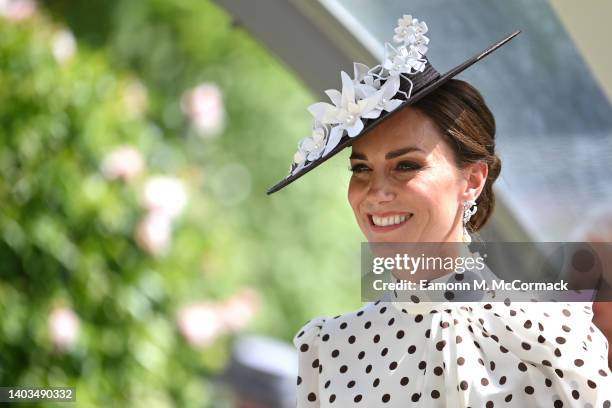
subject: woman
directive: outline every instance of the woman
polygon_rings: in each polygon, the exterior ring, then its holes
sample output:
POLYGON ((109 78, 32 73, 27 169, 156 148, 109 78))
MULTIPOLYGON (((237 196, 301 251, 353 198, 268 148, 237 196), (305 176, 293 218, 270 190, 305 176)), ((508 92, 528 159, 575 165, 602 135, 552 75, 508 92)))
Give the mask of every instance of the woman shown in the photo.
MULTIPOLYGON (((441 302, 402 301, 395 297, 366 304, 358 310, 330 318, 319 316, 306 323, 294 337, 300 364, 297 382, 297 407, 379 407, 424 406, 428 407, 559 406, 609 407, 612 400, 611 374, 606 362, 608 345, 602 333, 593 326, 590 306, 583 303, 441 302)), ((502 168, 495 151, 495 121, 480 93, 466 82, 451 78, 517 34, 511 36, 441 77, 424 57, 427 26, 406 15, 399 22, 395 39, 404 44, 388 53, 382 65, 372 69, 356 66, 354 80, 343 73, 343 92, 327 92, 334 105, 316 103, 310 109, 316 119, 312 136, 301 142, 288 176, 268 192, 284 187, 347 146, 352 145, 348 199, 361 230, 369 242, 469 242, 469 232, 476 232, 488 221, 494 206, 493 184, 502 168), (413 60, 401 59, 412 52, 413 60)))

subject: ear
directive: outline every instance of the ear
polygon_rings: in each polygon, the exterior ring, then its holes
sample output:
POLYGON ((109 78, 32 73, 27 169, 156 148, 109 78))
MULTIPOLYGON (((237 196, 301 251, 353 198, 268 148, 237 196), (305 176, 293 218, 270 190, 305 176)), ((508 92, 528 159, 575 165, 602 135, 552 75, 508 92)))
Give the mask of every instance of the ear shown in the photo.
POLYGON ((488 174, 488 166, 486 162, 482 161, 477 161, 477 162, 468 164, 463 170, 466 183, 465 188, 461 195, 461 200, 464 201, 475 200, 478 198, 485 186, 488 174))

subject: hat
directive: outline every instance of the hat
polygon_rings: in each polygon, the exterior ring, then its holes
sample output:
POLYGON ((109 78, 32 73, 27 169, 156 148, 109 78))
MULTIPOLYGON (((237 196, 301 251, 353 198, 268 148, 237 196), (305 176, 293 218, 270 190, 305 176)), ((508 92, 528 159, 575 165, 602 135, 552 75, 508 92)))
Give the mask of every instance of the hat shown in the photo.
POLYGON ((325 91, 332 103, 320 102, 311 105, 308 109, 314 118, 311 135, 302 139, 299 143, 287 176, 268 190, 266 194, 272 194, 288 185, 330 158, 354 142, 394 113, 426 96, 452 78, 505 44, 522 31, 518 30, 497 42, 442 75, 433 67, 425 55, 428 49, 429 40, 425 35, 428 30, 427 24, 407 14, 399 19, 393 39, 398 45, 394 46, 386 42, 383 63, 370 68, 360 63, 354 63, 354 74, 352 79, 346 72, 341 71, 342 91, 332 89, 325 91))

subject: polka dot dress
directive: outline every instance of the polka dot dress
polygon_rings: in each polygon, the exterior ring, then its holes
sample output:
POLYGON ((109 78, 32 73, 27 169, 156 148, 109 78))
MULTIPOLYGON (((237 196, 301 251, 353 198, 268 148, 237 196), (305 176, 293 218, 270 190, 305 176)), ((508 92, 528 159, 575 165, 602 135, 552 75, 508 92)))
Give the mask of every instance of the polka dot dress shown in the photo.
POLYGON ((308 321, 292 339, 299 353, 299 370, 297 380, 297 407, 592 407, 612 407, 612 374, 607 365, 608 345, 606 338, 592 322, 591 302, 418 302, 401 302, 392 300, 367 303, 359 310, 329 318, 320 316, 308 321))

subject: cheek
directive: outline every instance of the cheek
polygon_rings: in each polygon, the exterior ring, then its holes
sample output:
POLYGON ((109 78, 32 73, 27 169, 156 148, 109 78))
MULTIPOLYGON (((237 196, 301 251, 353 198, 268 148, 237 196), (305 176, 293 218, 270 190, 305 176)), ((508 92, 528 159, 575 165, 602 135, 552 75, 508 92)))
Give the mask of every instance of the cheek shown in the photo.
POLYGON ((444 171, 432 171, 427 174, 423 174, 413 179, 405 184, 402 190, 407 202, 413 203, 415 211, 427 216, 427 218, 437 220, 434 222, 447 222, 444 220, 454 217, 456 210, 458 191, 458 185, 456 179, 450 172, 444 171))
POLYGON ((347 197, 348 195, 348 200, 351 207, 356 216, 358 216, 358 212, 359 206, 364 196, 363 189, 364 188, 360 188, 358 182, 357 184, 353 178, 349 183, 348 192, 347 197))

